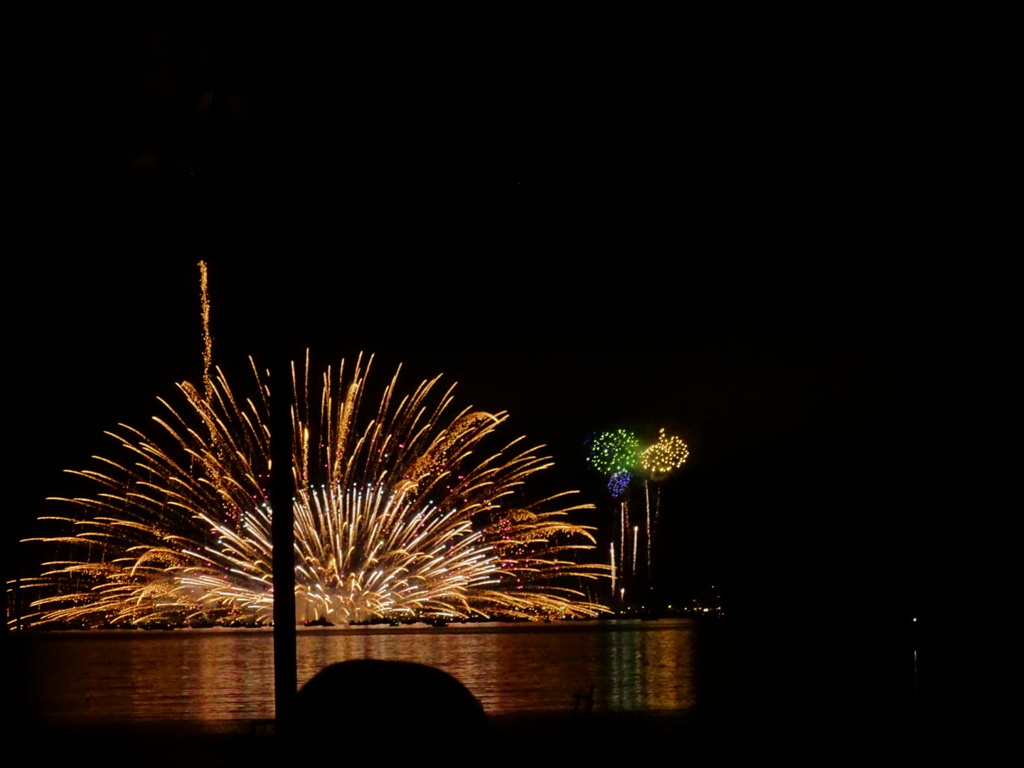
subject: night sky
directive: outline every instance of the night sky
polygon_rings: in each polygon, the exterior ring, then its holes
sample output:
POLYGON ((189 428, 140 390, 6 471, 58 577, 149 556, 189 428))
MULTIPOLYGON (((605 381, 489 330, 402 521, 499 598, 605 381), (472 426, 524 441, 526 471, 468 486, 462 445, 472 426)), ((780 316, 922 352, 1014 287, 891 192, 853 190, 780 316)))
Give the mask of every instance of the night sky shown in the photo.
POLYGON ((101 432, 121 422, 144 427, 175 382, 201 375, 197 260, 210 262, 215 362, 242 375, 248 355, 299 354, 308 346, 321 364, 374 352, 379 383, 402 362, 407 385, 440 373, 458 384, 459 403, 512 413, 502 432, 546 445, 557 463, 546 481, 599 505, 592 521, 611 520, 609 495, 583 462, 581 444, 594 431, 626 426, 651 437, 663 426, 689 442, 692 460, 667 482, 655 559, 666 598, 683 599, 714 582, 733 612, 755 616, 798 609, 824 615, 913 616, 983 615, 1011 598, 1010 497, 1002 490, 1011 471, 1010 374, 1020 290, 1006 266, 1007 50, 993 5, 951 1, 926 3, 657 3, 627 12, 595 4, 501 4, 469 13, 428 2, 361 17, 191 11, 97 16, 89 9, 17 17, 9 43, 14 63, 8 102, 7 311, 10 505, 7 547, 30 532, 46 496, 72 489, 63 473, 114 446, 101 432))

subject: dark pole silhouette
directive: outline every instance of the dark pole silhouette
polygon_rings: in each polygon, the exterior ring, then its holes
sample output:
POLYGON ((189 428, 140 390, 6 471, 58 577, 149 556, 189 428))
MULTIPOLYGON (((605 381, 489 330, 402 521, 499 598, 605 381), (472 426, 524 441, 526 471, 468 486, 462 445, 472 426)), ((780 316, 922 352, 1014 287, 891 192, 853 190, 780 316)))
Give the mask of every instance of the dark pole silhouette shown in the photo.
POLYGON ((287 723, 297 686, 294 575, 294 517, 293 500, 295 492, 292 470, 292 438, 293 426, 289 394, 291 387, 291 371, 280 321, 272 324, 270 418, 271 438, 271 469, 270 494, 273 513, 272 522, 274 600, 274 648, 275 716, 278 723, 287 723))

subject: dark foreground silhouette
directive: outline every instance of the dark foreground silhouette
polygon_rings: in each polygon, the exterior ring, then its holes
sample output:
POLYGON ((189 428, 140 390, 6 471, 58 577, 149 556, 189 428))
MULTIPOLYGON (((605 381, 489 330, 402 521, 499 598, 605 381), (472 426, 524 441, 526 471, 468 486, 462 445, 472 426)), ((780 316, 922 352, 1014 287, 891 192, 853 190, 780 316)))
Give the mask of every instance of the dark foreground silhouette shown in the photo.
POLYGON ((490 733, 488 719, 480 703, 465 686, 452 676, 438 669, 418 663, 364 659, 331 664, 309 680, 298 692, 291 715, 282 723, 281 746, 293 756, 320 757, 351 755, 369 756, 399 753, 414 754, 420 751, 434 753, 448 745, 458 745, 460 749, 484 744, 490 733))

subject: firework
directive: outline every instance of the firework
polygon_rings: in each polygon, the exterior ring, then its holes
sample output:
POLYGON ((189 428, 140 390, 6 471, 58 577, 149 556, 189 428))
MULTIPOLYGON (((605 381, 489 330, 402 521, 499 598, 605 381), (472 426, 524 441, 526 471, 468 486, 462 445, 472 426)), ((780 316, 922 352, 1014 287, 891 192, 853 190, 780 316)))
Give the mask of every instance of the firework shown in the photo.
POLYGON ((659 432, 658 440, 640 454, 640 465, 654 478, 664 475, 681 466, 687 459, 689 455, 688 447, 679 437, 666 435, 663 427, 659 432))
POLYGON ((632 572, 634 576, 636 572, 636 560, 638 544, 638 539, 639 527, 634 525, 633 528, 633 543, 632 572))
POLYGON ((612 541, 609 546, 610 556, 611 589, 613 596, 616 588, 616 568, 615 564, 616 560, 615 555, 615 545, 612 541))
POLYGON ((651 579, 654 530, 660 509, 660 488, 656 483, 683 464, 689 456, 688 448, 680 438, 666 435, 665 430, 660 428, 657 441, 641 451, 639 441, 633 433, 623 428, 595 435, 585 443, 587 461, 598 471, 609 476, 607 486, 609 493, 618 503, 617 538, 613 532, 612 556, 613 576, 611 587, 614 596, 616 582, 624 579, 627 562, 627 536, 631 525, 633 542, 631 576, 635 578, 639 544, 639 526, 630 523, 627 492, 634 472, 642 472, 645 508, 646 550, 647 578, 651 579), (650 484, 653 480, 656 484, 653 517, 650 484), (619 560, 616 568, 614 538, 619 540, 618 554, 619 560))
MULTIPOLYGON (((552 466, 549 458, 519 447, 522 437, 496 449, 484 449, 507 414, 464 410, 452 415, 452 387, 441 392, 438 379, 422 382, 409 396, 399 397, 397 371, 367 420, 360 417, 371 360, 359 359, 346 378, 343 365, 314 377, 308 357, 304 366, 292 367, 292 405, 297 621, 322 619, 335 622, 414 618, 596 616, 604 608, 583 598, 581 579, 608 578, 609 566, 578 562, 594 544, 591 528, 569 522, 569 514, 591 506, 570 504, 565 493, 530 503, 521 498, 522 485, 533 474, 552 466)), ((273 603, 270 501, 269 377, 252 365, 253 391, 248 398, 237 397, 221 370, 204 378, 203 393, 188 383, 179 384, 176 403, 165 401, 155 438, 124 425, 115 433, 122 460, 100 459, 101 468, 74 472, 96 486, 96 493, 62 500, 70 514, 43 518, 61 531, 34 539, 53 553, 29 586, 38 592, 30 622, 98 626, 205 623, 270 623, 273 603)))
POLYGON ((588 459, 592 466, 600 472, 611 475, 617 473, 630 471, 636 466, 639 450, 639 441, 633 433, 624 429, 620 429, 602 433, 594 438, 589 447, 588 459))
POLYGON ((631 473, 625 471, 613 473, 610 477, 607 484, 608 490, 613 498, 619 498, 624 494, 630 482, 632 477, 631 473))
MULTIPOLYGON (((657 441, 641 452, 639 459, 640 465, 649 475, 651 480, 659 480, 675 469, 679 468, 689 457, 688 447, 680 437, 666 435, 665 428, 661 428, 657 441)), ((651 555, 653 540, 653 528, 651 516, 651 506, 648 482, 645 478, 644 484, 647 515, 648 551, 648 574, 651 570, 651 555)), ((656 521, 660 511, 660 488, 656 488, 654 517, 656 521)))
POLYGON ((200 298, 203 351, 203 374, 204 396, 208 402, 213 398, 213 385, 211 376, 212 362, 212 336, 210 330, 210 305, 208 285, 208 267, 205 261, 200 261, 198 265, 200 269, 200 298))
MULTIPOLYGON (((626 543, 626 533, 628 526, 628 508, 625 494, 632 478, 632 470, 636 467, 639 455, 639 441, 633 433, 624 429, 602 432, 586 442, 587 460, 597 471, 609 475, 607 486, 612 497, 619 500, 619 522, 617 526, 620 540, 618 574, 625 573, 626 543)), ((614 543, 612 549, 613 566, 612 592, 614 597, 615 583, 614 543)))

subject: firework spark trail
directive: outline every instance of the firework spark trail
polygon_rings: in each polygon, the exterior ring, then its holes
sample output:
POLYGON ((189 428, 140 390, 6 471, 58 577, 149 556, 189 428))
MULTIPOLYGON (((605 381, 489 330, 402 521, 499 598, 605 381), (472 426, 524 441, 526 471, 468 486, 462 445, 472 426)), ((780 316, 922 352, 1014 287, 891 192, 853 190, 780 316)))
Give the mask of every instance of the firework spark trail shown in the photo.
POLYGON ((615 550, 615 545, 613 541, 610 545, 610 560, 611 582, 611 589, 613 596, 615 592, 616 581, 615 550))
POLYGON ((620 505, 620 561, 619 568, 620 572, 624 574, 626 570, 627 549, 626 544, 627 531, 629 527, 629 517, 628 504, 627 500, 623 498, 620 505))
POLYGON ((200 269, 200 296, 203 350, 203 373, 204 395, 208 403, 212 397, 213 385, 211 376, 212 362, 212 337, 210 331, 210 305, 208 287, 208 269, 205 261, 200 261, 198 265, 200 269))
MULTIPOLYGON (((662 479, 686 462, 689 452, 687 445, 678 437, 667 435, 663 427, 659 432, 658 440, 639 454, 640 466, 650 474, 644 485, 647 514, 648 557, 648 573, 650 577, 652 568, 653 532, 650 498, 648 486, 649 481, 662 479)), ((657 524, 660 511, 660 486, 656 486, 654 518, 653 523, 657 524)))
MULTIPOLYGON (((528 504, 518 501, 521 486, 532 474, 552 466, 549 459, 518 447, 522 437, 493 452, 481 447, 507 416, 466 410, 449 417, 453 389, 435 398, 438 378, 421 383, 409 397, 397 397, 397 371, 368 422, 358 419, 371 360, 358 359, 348 378, 327 368, 314 387, 308 354, 304 368, 293 366, 293 452, 297 621, 326 618, 335 623, 373 618, 498 616, 531 618, 598 615, 604 607, 584 599, 579 580, 609 577, 609 566, 578 562, 577 552, 594 549, 593 529, 568 522, 568 515, 591 505, 566 505, 564 493, 528 504)), ((269 474, 268 385, 253 363, 254 397, 238 398, 219 369, 204 393, 187 383, 179 384, 180 406, 161 400, 168 414, 157 419, 157 440, 124 425, 113 435, 128 458, 120 462, 100 459, 103 469, 75 473, 101 488, 97 494, 60 500, 73 506, 73 514, 46 519, 66 530, 37 539, 56 553, 31 586, 40 591, 31 620, 89 626, 230 621, 268 623, 273 613, 271 511, 266 484, 269 474)))
POLYGON ((647 555, 647 575, 649 579, 652 574, 652 542, 653 538, 649 489, 649 483, 646 478, 644 482, 644 487, 646 510, 647 555))

